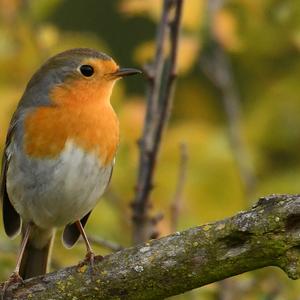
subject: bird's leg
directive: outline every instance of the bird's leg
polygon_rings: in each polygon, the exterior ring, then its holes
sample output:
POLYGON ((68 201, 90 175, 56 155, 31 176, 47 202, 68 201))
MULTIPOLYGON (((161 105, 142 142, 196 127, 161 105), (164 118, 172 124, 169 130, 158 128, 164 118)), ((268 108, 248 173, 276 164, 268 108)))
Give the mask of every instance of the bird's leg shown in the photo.
POLYGON ((32 228, 31 223, 28 223, 25 230, 24 236, 22 240, 19 252, 17 257, 17 261, 15 269, 13 273, 14 274, 15 274, 21 278, 19 275, 20 267, 21 263, 24 253, 28 240, 30 235, 31 229, 32 228))
POLYGON ((5 294, 6 290, 11 284, 20 282, 23 283, 23 280, 19 274, 20 268, 21 263, 28 240, 30 235, 31 229, 32 228, 31 223, 28 223, 26 226, 25 232, 23 237, 22 240, 17 258, 16 266, 14 271, 5 283, 4 283, 2 291, 2 297, 0 298, 4 299, 5 294))
MULTIPOLYGON (((87 253, 86 254, 85 260, 83 262, 84 264, 87 260, 89 262, 92 269, 94 268, 94 259, 95 255, 90 244, 84 229, 80 221, 76 221, 76 225, 80 233, 81 234, 86 246, 87 253)), ((81 262, 80 265, 82 264, 81 262)))

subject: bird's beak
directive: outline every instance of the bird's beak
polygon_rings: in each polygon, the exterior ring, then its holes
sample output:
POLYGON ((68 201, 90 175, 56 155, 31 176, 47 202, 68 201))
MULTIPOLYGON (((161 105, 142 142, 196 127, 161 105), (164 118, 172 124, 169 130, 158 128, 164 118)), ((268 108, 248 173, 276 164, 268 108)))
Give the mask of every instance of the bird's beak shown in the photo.
POLYGON ((111 74, 113 78, 119 78, 127 76, 129 76, 137 74, 141 74, 143 72, 137 69, 131 68, 119 68, 117 71, 111 74))

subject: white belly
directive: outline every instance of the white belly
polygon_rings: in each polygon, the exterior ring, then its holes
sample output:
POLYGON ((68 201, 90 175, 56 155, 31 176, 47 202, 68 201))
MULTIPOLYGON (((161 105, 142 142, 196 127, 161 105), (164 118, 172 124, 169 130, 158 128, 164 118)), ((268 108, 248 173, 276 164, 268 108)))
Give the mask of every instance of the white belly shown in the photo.
POLYGON ((96 154, 87 153, 77 147, 71 141, 67 142, 63 153, 55 160, 50 160, 32 159, 24 156, 21 152, 14 149, 12 155, 7 174, 7 187, 9 198, 16 210, 21 216, 24 221, 31 221, 40 227, 45 228, 59 227, 73 222, 80 219, 92 209, 93 209, 99 199, 104 192, 108 184, 112 170, 112 165, 106 166, 101 166, 96 154))

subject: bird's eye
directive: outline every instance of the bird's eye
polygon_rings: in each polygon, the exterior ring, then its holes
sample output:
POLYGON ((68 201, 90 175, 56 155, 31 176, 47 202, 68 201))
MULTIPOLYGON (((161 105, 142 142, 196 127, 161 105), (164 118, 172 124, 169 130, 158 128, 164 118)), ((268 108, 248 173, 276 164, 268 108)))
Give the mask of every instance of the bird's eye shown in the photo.
POLYGON ((94 74, 94 70, 92 66, 90 65, 83 65, 79 67, 81 74, 85 76, 85 77, 89 77, 93 75, 94 74))

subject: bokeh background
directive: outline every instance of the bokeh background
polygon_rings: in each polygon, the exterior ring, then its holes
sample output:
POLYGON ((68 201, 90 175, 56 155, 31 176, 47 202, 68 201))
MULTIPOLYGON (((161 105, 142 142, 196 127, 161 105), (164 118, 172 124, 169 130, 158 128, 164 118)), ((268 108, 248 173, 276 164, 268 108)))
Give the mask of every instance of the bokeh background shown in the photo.
MULTIPOLYGON (((164 217, 158 227, 161 236, 172 231, 171 211, 181 158, 179 145, 183 143, 187 150, 186 178, 181 199, 177 230, 183 229, 227 217, 251 206, 257 197, 273 193, 300 193, 300 2, 296 0, 186 0, 184 4, 183 24, 179 52, 179 72, 172 116, 165 134, 156 171, 152 213, 162 213, 164 217)), ((9 120, 28 80, 40 64, 53 54, 72 47, 92 47, 110 54, 122 66, 140 68, 151 60, 154 54, 156 26, 161 12, 162 0, 156 0, 0 0, 0 151, 2 151, 9 120)), ((117 84, 112 101, 121 121, 121 141, 114 173, 109 191, 93 213, 87 226, 87 232, 91 235, 113 241, 123 246, 131 245, 131 211, 130 204, 134 196, 138 159, 138 150, 136 142, 141 133, 144 115, 146 80, 141 77, 132 77, 117 84)), ((268 268, 235 277, 225 282, 214 284, 172 299, 300 299, 300 282, 290 280, 277 268, 268 268)), ((6 279, 13 270, 19 238, 9 241, 0 226, 0 280, 6 279)), ((53 253, 53 270, 76 262, 84 256, 84 247, 81 243, 71 250, 64 249, 57 235, 53 253)), ((111 251, 95 245, 96 251, 105 255, 111 251)))

